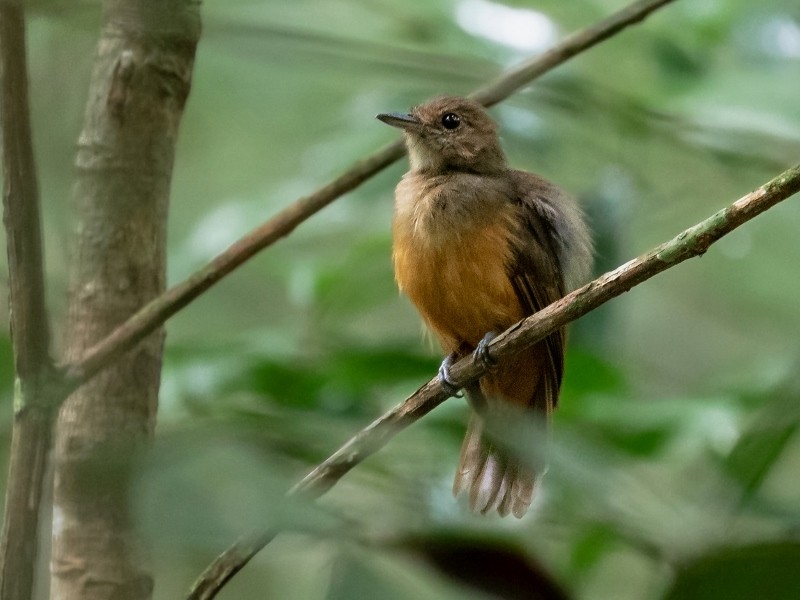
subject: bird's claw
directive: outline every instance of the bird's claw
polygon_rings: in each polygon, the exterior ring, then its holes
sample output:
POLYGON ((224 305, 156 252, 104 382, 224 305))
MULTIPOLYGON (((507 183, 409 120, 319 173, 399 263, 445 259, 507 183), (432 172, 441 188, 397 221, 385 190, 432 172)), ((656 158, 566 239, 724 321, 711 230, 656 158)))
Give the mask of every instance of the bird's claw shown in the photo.
POLYGON ((454 352, 445 358, 441 364, 438 373, 439 379, 443 389, 450 397, 462 397, 461 388, 453 383, 450 374, 450 368, 458 357, 454 352))
POLYGON ((497 360, 490 355, 489 348, 490 343, 496 338, 498 334, 492 331, 486 333, 477 345, 475 350, 473 353, 474 360, 477 362, 487 370, 490 370, 497 365, 497 360))

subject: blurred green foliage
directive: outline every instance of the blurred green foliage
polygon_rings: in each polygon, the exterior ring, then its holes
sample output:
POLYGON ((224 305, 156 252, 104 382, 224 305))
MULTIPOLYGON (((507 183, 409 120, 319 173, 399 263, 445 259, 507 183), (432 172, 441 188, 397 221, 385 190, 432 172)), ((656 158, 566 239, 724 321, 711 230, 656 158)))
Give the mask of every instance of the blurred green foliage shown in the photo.
MULTIPOLYGON (((718 243, 703 259, 684 264, 591 314, 573 327, 561 408, 556 416, 549 471, 533 514, 520 522, 473 517, 448 492, 467 413, 462 401, 451 400, 392 441, 314 505, 283 498, 284 490, 353 434, 434 374, 439 355, 421 336, 418 318, 392 285, 389 230, 392 189, 406 165, 394 166, 329 207, 192 304, 169 323, 157 444, 140 462, 140 484, 132 501, 154 555, 158 598, 180 598, 204 565, 241 534, 270 525, 287 529, 232 581, 219 598, 486 598, 474 578, 482 563, 511 565, 506 577, 551 577, 570 597, 592 599, 794 598, 800 498, 800 407, 800 241, 800 208, 793 198, 718 243), (442 569, 442 538, 445 550, 484 558, 442 569)), ((373 118, 379 111, 398 110, 439 93, 465 93, 554 40, 625 5, 621 0, 552 1, 300 0, 293 2, 231 0, 203 6, 205 26, 176 162, 170 224, 169 279, 177 282, 256 224, 396 135, 373 118)), ((761 184, 800 158, 800 9, 791 0, 689 0, 676 3, 541 79, 494 110, 513 165, 539 172, 583 199, 598 241, 597 272, 608 270, 659 243, 761 184)), ((44 212, 50 307, 56 332, 64 318, 72 165, 99 23, 98 3, 28 2, 31 91, 44 212)), ((3 451, 8 447, 12 382, 10 341, 0 336, 3 451)))

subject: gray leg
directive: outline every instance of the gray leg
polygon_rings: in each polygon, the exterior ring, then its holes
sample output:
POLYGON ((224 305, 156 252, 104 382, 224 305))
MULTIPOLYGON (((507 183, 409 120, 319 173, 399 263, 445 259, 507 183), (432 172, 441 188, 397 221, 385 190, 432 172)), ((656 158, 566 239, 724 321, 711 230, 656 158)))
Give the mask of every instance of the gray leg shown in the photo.
POLYGON ((450 368, 453 363, 457 361, 459 357, 458 353, 454 352, 446 357, 441 364, 438 373, 439 378, 442 386, 449 396, 460 397, 459 392, 461 388, 453 383, 450 377, 450 368))
POLYGON ((468 403, 474 412, 479 415, 484 415, 486 412, 488 404, 487 400, 480 387, 480 381, 475 381, 465 387, 466 397, 468 403))

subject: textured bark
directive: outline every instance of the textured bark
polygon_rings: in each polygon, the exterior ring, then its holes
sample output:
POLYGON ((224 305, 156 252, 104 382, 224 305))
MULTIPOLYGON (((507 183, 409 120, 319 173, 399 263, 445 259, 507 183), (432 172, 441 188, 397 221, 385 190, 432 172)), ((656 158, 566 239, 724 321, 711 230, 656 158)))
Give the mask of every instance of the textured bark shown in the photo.
MULTIPOLYGON (((78 143, 74 197, 77 223, 74 237, 65 359, 74 360, 164 289, 167 208, 178 126, 190 86, 195 51, 200 28, 198 1, 191 0, 113 0, 104 2, 104 24, 91 80, 83 130, 78 143)), ((130 518, 128 461, 153 435, 162 358, 163 330, 157 330, 109 369, 70 396, 62 407, 56 434, 52 572, 52 597, 61 600, 146 599, 152 596, 153 582, 145 552, 140 548, 130 518)))
POLYGON ((31 597, 35 573, 41 496, 51 438, 53 415, 52 389, 49 384, 52 367, 49 351, 50 338, 45 303, 38 193, 29 119, 24 17, 22 5, 18 1, 0 0, 0 125, 2 129, 3 189, 4 219, 7 233, 11 323, 16 379, 15 409, 2 541, 0 548, 0 597, 4 600, 27 600, 31 597))

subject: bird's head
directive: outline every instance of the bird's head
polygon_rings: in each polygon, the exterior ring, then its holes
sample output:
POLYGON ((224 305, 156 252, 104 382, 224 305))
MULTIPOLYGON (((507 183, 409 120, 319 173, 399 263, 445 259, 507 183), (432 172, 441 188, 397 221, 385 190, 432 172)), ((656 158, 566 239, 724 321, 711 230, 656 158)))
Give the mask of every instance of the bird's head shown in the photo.
POLYGON ((450 170, 489 174, 505 170, 505 157, 498 137, 496 124, 481 105, 473 100, 461 97, 443 96, 413 107, 409 113, 385 113, 377 115, 378 119, 390 125, 400 128, 404 131, 412 170, 433 173, 444 173, 450 170))

